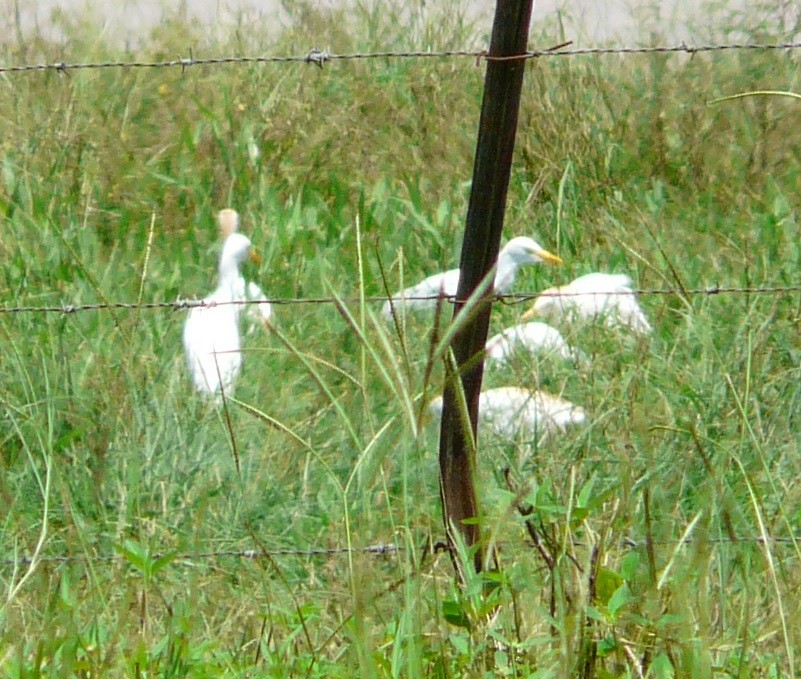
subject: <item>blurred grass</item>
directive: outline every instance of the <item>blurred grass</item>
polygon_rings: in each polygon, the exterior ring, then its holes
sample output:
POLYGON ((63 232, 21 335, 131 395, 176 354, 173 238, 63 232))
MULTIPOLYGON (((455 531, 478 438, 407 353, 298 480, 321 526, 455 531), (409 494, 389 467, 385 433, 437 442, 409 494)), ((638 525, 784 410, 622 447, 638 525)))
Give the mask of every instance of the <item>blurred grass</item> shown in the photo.
MULTIPOLYGON (((587 370, 522 357, 507 370, 487 373, 486 386, 540 385, 586 407, 592 424, 527 456, 499 441, 479 440, 484 531, 501 545, 500 572, 471 578, 464 593, 455 588, 449 559, 422 555, 421 545, 440 536, 435 427, 417 420, 424 405, 440 386, 440 366, 427 381, 427 319, 411 320, 401 343, 366 304, 278 306, 276 333, 247 336, 245 365, 231 413, 242 475, 238 475, 225 418, 191 394, 180 347, 181 312, 141 310, 56 315, 2 314, 1 543, 9 559, 32 554, 43 531, 42 555, 85 556, 85 561, 37 564, 26 579, 7 562, 1 571, 7 598, 0 608, 0 665, 7 676, 239 676, 639 676, 777 676, 793 674, 800 619, 798 544, 730 540, 731 536, 794 535, 799 524, 799 297, 787 294, 641 299, 657 331, 641 342, 597 328, 563 331, 592 358, 587 370), (407 549, 401 556, 187 560, 175 555, 223 549, 357 546, 395 541, 407 549), (532 548, 500 471, 510 462, 551 560, 532 548)), ((214 214, 233 205, 265 261, 247 273, 274 297, 381 295, 380 260, 392 288, 457 262, 484 71, 469 60, 377 60, 325 65, 196 67, 186 70, 101 70, 9 76, 2 80, 0 154, 0 296, 3 306, 137 300, 151 219, 156 227, 142 292, 147 301, 201 296, 212 289, 218 247, 214 214)), ((531 234, 565 258, 565 267, 525 270, 516 289, 536 291, 594 269, 629 272, 642 287, 798 284, 801 268, 798 228, 801 142, 797 101, 758 98, 707 106, 717 96, 757 89, 799 90, 797 53, 738 52, 713 55, 541 60, 528 64, 506 227, 507 236, 531 234)), ((334 50, 460 49, 484 44, 451 1, 426 8, 325 10, 300 1, 288 6, 290 24, 266 46, 258 25, 240 26, 213 42, 179 15, 158 25, 138 59, 172 58, 185 52, 302 54, 324 34, 334 50)), ((62 17, 63 43, 31 38, 3 45, 5 63, 133 57, 93 35, 91 21, 62 17)), ((492 325, 498 330, 518 318, 519 307, 499 305, 492 325)), ((542 26, 536 41, 552 44, 555 28, 542 26)))

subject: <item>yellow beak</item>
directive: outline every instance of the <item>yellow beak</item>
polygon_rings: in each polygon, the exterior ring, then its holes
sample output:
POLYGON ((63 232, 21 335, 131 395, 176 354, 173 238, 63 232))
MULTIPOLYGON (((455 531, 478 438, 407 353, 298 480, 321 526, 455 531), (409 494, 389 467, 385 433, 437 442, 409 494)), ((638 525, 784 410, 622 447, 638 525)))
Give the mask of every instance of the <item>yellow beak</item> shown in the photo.
POLYGON ((520 322, 524 322, 537 317, 538 315, 536 307, 532 307, 527 311, 520 317, 520 322))
POLYGON ((560 257, 546 250, 542 249, 535 253, 537 256, 544 261, 553 264, 562 265, 563 261, 560 257))

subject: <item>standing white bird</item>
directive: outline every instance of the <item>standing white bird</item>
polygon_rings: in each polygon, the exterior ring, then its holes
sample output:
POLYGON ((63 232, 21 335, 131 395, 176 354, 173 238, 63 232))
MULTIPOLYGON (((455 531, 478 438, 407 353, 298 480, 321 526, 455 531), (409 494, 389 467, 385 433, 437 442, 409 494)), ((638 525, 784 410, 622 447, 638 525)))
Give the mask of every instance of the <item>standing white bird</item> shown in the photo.
MULTIPOLYGON (((584 409, 558 396, 541 391, 531 391, 516 387, 502 387, 481 392, 479 399, 479 423, 491 430, 496 436, 509 439, 537 437, 540 443, 551 433, 564 433, 569 425, 585 423, 586 415, 584 409)), ((443 406, 443 400, 441 396, 432 400, 429 406, 430 413, 437 418, 441 417, 443 406)))
POLYGON ((529 322, 507 328, 489 339, 486 344, 487 360, 502 365, 507 363, 516 352, 523 351, 548 355, 556 355, 564 359, 578 363, 586 359, 578 349, 570 346, 558 330, 545 323, 539 322, 529 322))
POLYGON ((521 316, 521 320, 527 320, 536 316, 554 320, 564 317, 570 321, 590 320, 600 316, 608 327, 625 327, 637 334, 644 335, 652 332, 652 328, 639 304, 633 291, 631 278, 624 274, 611 274, 595 272, 579 277, 566 285, 543 290, 535 301, 531 309, 521 316))
POLYGON ((233 233, 225 239, 219 263, 219 283, 214 292, 202 300, 207 306, 192 307, 184 327, 183 340, 189 371, 197 391, 213 395, 222 390, 230 396, 242 363, 239 321, 243 305, 230 302, 241 301, 245 285, 239 269, 241 263, 248 257, 251 247, 251 241, 244 235, 233 233))
MULTIPOLYGON (((430 276, 414 286, 405 289, 394 295, 382 306, 382 314, 386 320, 392 320, 393 310, 400 315, 407 309, 430 309, 436 307, 438 296, 454 297, 457 293, 461 269, 457 268, 430 276)), ((533 239, 526 237, 515 237, 499 252, 494 283, 494 292, 498 294, 503 293, 513 284, 519 268, 524 265, 546 262, 558 264, 562 263, 561 258, 544 249, 533 239)))
MULTIPOLYGON (((246 282, 240 276, 241 284, 235 294, 236 301, 243 301, 260 302, 256 304, 248 304, 245 309, 246 327, 246 334, 250 335, 258 325, 268 326, 273 314, 273 309, 262 289, 255 282, 246 282)), ((225 240, 232 234, 238 232, 240 219, 236 210, 225 208, 218 213, 218 223, 220 236, 225 240)), ((254 257, 253 250, 250 257, 254 257)))

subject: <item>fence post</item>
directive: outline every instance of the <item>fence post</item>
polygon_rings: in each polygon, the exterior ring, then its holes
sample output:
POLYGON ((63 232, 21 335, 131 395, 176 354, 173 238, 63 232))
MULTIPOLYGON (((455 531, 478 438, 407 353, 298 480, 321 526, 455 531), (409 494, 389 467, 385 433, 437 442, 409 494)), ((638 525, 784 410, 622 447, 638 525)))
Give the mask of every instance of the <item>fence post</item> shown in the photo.
MULTIPOLYGON (((460 300, 467 299, 494 265, 498 256, 517 125, 519 104, 526 60, 490 61, 487 65, 472 184, 460 262, 461 273, 454 316, 458 315, 462 307, 460 300)), ((453 529, 460 530, 468 547, 476 547, 474 561, 477 572, 483 568, 483 550, 480 542, 479 511, 473 477, 474 463, 470 434, 461 428, 455 390, 457 377, 447 360, 439 455, 441 491, 446 529, 451 547, 454 543, 453 529)), ((483 377, 483 360, 476 360, 486 343, 493 293, 491 285, 472 318, 454 338, 451 345, 468 408, 473 435, 477 432, 478 403, 483 377)), ((526 49, 533 0, 497 0, 488 57, 499 57, 523 54, 526 49)))

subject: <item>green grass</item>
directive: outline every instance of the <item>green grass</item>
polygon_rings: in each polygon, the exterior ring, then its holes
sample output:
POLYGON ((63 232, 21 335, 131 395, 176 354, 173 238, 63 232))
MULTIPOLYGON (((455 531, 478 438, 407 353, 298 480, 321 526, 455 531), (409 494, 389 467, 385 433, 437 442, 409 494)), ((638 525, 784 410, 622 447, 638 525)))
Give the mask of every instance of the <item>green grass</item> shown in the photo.
MULTIPOLYGON (((0 304, 5 307, 201 297, 211 291, 218 250, 214 213, 233 205, 265 261, 246 273, 274 297, 338 296, 342 304, 277 306, 275 332, 248 335, 244 369, 227 418, 191 393, 181 348, 182 311, 141 310, 1 315, 0 542, 3 546, 0 669, 5 676, 331 676, 712 677, 789 676, 799 668, 799 544, 753 539, 796 534, 801 513, 799 294, 642 297, 656 333, 641 342, 600 328, 561 329, 592 358, 590 369, 525 358, 485 376, 485 386, 540 385, 586 407, 591 423, 526 455, 516 446, 480 437, 478 472, 485 536, 499 546, 498 569, 456 585, 450 558, 423 548, 443 536, 437 477, 437 430, 420 413, 441 387, 441 357, 429 365, 429 319, 411 320, 400 338, 376 319, 377 307, 352 300, 384 293, 381 265, 393 289, 458 261, 484 70, 468 60, 337 61, 320 70, 303 64, 154 70, 102 70, 6 75, 0 100, 0 304), (363 546, 395 542, 400 554, 191 558, 210 551, 363 546), (530 503, 543 552, 531 546, 516 502, 530 503), (70 562, 22 561, 20 557, 74 556, 70 562), (507 487, 501 470, 510 463, 518 497, 507 487)), ((797 53, 732 52, 712 55, 549 59, 528 63, 505 234, 533 236, 565 259, 564 267, 527 270, 515 289, 539 290, 593 270, 628 271, 641 287, 794 285, 800 282, 801 137, 797 100, 757 97, 706 105, 714 98, 757 89, 799 90, 797 53)), ((174 58, 192 44, 195 56, 244 53, 303 54, 313 45, 337 51, 481 47, 483 43, 449 6, 384 16, 362 9, 332 14, 298 2, 288 27, 266 45, 255 25, 213 42, 178 18, 163 22, 135 56, 95 40, 89 23, 65 24, 63 45, 36 39, 4 45, 4 63, 174 58)), ((492 331, 516 321, 521 306, 497 305, 492 331)), ((555 32, 545 25, 540 43, 553 44, 555 32)))

